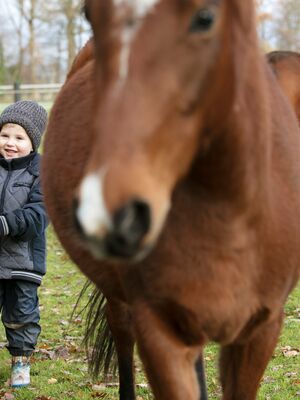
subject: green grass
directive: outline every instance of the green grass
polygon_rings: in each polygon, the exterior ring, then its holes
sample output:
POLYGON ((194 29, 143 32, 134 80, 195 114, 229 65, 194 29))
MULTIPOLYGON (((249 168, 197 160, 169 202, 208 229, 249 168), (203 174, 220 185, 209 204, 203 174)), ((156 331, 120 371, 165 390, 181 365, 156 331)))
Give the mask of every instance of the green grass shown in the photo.
MULTIPOLYGON (((11 393, 16 400, 89 400, 97 398, 104 398, 108 400, 118 399, 118 387, 113 383, 117 381, 113 378, 110 387, 100 386, 101 379, 93 383, 88 374, 85 353, 81 346, 84 322, 74 317, 72 321, 69 321, 76 299, 85 281, 84 277, 70 261, 61 248, 50 228, 48 234, 48 272, 40 289, 41 322, 42 332, 37 349, 32 361, 32 384, 30 388, 14 390, 10 389, 6 383, 9 377, 10 369, 10 356, 4 347, 5 339, 3 327, 0 328, 0 386, 0 400, 5 399, 4 394, 11 393)), ((286 317, 283 331, 278 345, 264 377, 259 396, 259 400, 294 400, 300 396, 299 377, 299 355, 286 357, 293 354, 290 350, 299 349, 299 310, 300 286, 290 296, 286 309, 286 317)), ((220 399, 220 391, 216 372, 217 358, 217 346, 209 346, 205 353, 209 395, 210 400, 220 399)), ((150 391, 142 386, 137 389, 139 400, 148 400, 152 399, 150 391)), ((137 383, 146 383, 138 357, 136 361, 137 377, 137 383)))

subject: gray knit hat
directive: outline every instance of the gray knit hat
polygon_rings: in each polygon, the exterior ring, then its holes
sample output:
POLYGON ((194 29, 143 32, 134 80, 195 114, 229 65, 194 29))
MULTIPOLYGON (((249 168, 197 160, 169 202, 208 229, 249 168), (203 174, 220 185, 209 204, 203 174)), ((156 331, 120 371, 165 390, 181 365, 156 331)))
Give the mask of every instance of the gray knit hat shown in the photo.
POLYGON ((0 116, 0 131, 4 124, 10 123, 17 124, 23 127, 30 138, 34 149, 36 151, 40 145, 41 137, 45 130, 47 121, 47 113, 45 109, 35 101, 23 100, 25 101, 19 101, 10 105, 4 110, 0 116))

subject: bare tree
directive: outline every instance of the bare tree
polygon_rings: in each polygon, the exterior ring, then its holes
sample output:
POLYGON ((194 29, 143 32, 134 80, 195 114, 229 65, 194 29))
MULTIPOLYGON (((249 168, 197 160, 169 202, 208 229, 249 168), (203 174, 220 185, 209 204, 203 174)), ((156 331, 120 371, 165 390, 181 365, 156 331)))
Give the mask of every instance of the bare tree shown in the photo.
POLYGON ((261 42, 262 48, 266 51, 270 50, 272 46, 271 44, 272 38, 272 33, 270 29, 274 16, 273 14, 274 8, 274 0, 256 0, 257 12, 257 26, 258 32, 261 42))
POLYGON ((11 47, 17 55, 17 60, 15 64, 15 73, 14 80, 27 80, 33 83, 37 82, 37 72, 39 61, 38 57, 39 49, 37 38, 39 33, 39 28, 40 16, 38 12, 42 0, 15 0, 12 2, 6 3, 6 11, 11 27, 11 43, 7 45, 8 50, 9 52, 11 47), (15 51, 14 43, 16 42, 17 46, 17 51, 15 51))
POLYGON ((276 18, 274 24, 274 28, 273 32, 276 39, 276 43, 278 48, 288 50, 300 51, 300 0, 278 0, 276 12, 276 18))
MULTIPOLYGON (((16 0, 15 5, 7 2, 3 2, 3 7, 6 12, 7 18, 6 22, 8 22, 11 26, 11 30, 8 28, 5 29, 4 18, 2 19, 1 24, 2 26, 1 35, 4 48, 8 41, 11 36, 12 32, 14 32, 15 42, 12 46, 11 42, 8 47, 9 49, 14 48, 16 57, 11 61, 13 62, 15 61, 14 67, 15 68, 11 69, 12 74, 12 78, 15 82, 21 80, 23 74, 24 64, 24 55, 25 51, 24 44, 24 0, 16 0), (15 8, 16 12, 13 12, 15 8)), ((10 56, 12 54, 9 52, 10 56)))
POLYGON ((70 67, 77 52, 76 44, 75 39, 75 33, 76 35, 78 17, 80 14, 81 4, 81 0, 63 0, 62 2, 63 10, 67 20, 67 25, 66 34, 68 46, 68 68, 70 67))
MULTIPOLYGON (((88 30, 87 26, 89 25, 83 23, 81 12, 82 4, 82 0, 50 0, 44 5, 48 18, 58 20, 60 20, 62 23, 60 27, 64 26, 64 40, 66 44, 67 60, 66 67, 69 68, 75 56, 78 51, 81 44, 81 36, 88 30)), ((60 29, 60 33, 62 32, 60 29)))
POLYGON ((29 8, 27 14, 26 12, 24 16, 28 25, 29 37, 29 41, 28 45, 29 53, 30 66, 29 75, 29 80, 32 84, 36 82, 36 62, 37 64, 36 55, 36 40, 35 27, 36 11, 37 1, 35 0, 30 0, 29 4, 29 8))

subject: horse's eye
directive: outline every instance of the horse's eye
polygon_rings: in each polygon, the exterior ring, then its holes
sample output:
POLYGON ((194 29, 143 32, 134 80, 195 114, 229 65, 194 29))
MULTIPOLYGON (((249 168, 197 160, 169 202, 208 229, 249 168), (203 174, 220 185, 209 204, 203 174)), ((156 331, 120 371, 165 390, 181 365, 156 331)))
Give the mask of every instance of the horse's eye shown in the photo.
POLYGON ((215 10, 206 8, 199 10, 192 18, 189 29, 189 32, 193 33, 200 32, 205 32, 211 29, 214 24, 216 15, 215 10))

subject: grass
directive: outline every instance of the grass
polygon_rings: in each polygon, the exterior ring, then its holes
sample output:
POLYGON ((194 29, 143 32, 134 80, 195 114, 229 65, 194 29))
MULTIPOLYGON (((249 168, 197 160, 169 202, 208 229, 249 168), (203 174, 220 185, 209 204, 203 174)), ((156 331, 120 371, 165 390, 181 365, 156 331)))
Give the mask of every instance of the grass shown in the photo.
MULTIPOLYGON (((110 400, 118 399, 118 388, 113 379, 110 386, 103 385, 100 379, 93 383, 87 372, 87 366, 85 354, 81 344, 84 322, 79 318, 74 318, 70 322, 70 316, 80 290, 85 281, 84 277, 70 261, 61 248, 51 229, 48 230, 48 272, 40 289, 41 322, 42 332, 37 349, 32 361, 32 384, 30 388, 14 390, 10 389, 7 383, 10 371, 10 356, 4 347, 5 337, 2 325, 0 331, 0 399, 33 400, 89 400, 99 398, 110 400)), ((294 400, 300 396, 299 366, 299 312, 300 286, 292 294, 286 307, 286 318, 280 341, 263 379, 259 396, 259 400, 294 400)), ((220 399, 220 392, 216 373, 217 355, 217 346, 212 345, 207 348, 205 354, 210 400, 220 399)), ((137 390, 139 400, 148 400, 152 399, 149 389, 142 384, 137 390)), ((146 383, 138 357, 136 362, 137 376, 137 382, 146 383)))

